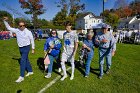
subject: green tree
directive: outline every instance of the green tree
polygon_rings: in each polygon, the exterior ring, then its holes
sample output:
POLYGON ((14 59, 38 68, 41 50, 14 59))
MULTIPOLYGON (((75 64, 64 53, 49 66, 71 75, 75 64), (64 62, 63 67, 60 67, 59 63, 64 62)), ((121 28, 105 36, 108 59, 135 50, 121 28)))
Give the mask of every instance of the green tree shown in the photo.
POLYGON ((49 23, 47 20, 43 19, 38 19, 38 23, 37 27, 44 28, 44 29, 47 28, 47 27, 49 23))
POLYGON ((108 25, 112 25, 110 26, 114 28, 118 25, 119 19, 118 15, 117 15, 113 13, 109 13, 106 17, 105 15, 105 23, 110 24, 108 25))
POLYGON ((0 11, 0 30, 6 30, 6 29, 3 22, 3 17, 5 17, 5 16, 9 18, 9 22, 11 26, 12 25, 13 27, 13 22, 12 15, 6 11, 0 11))
POLYGON ((103 13, 100 14, 100 16, 104 16, 105 17, 109 15, 110 11, 111 10, 106 9, 103 13))
POLYGON ((61 11, 57 13, 55 17, 53 19, 53 24, 56 26, 63 26, 65 21, 66 21, 67 13, 68 12, 64 9, 61 9, 61 11))

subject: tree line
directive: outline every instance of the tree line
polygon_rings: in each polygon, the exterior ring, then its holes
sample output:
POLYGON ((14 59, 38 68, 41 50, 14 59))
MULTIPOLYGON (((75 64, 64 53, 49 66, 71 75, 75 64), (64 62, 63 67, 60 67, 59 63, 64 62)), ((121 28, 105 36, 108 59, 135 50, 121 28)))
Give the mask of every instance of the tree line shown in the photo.
POLYGON ((110 10, 106 9, 102 14, 101 12, 101 16, 105 16, 104 17, 105 22, 109 24, 114 28, 116 28, 118 24, 119 20, 119 19, 124 18, 126 18, 134 16, 140 15, 140 1, 133 1, 129 4, 127 6, 126 0, 117 0, 115 4, 115 7, 112 9, 108 9, 110 10))
MULTIPOLYGON (((55 2, 56 6, 57 7, 62 9, 55 15, 55 17, 50 21, 45 20, 47 19, 39 19, 38 16, 45 13, 46 9, 45 11, 44 7, 42 3, 42 0, 19 0, 19 4, 20 4, 22 9, 24 9, 25 13, 32 16, 32 21, 28 20, 30 19, 18 18, 12 19, 12 15, 6 11, 0 11, 0 26, 1 30, 4 30, 5 28, 2 21, 3 16, 8 16, 10 24, 17 28, 18 24, 17 24, 19 20, 24 20, 27 24, 28 27, 41 28, 49 28, 64 29, 64 25, 66 21, 70 21, 72 24, 74 28, 75 24, 75 20, 79 17, 88 12, 84 12, 85 8, 85 4, 80 1, 82 0, 58 0, 58 2, 55 2)), ((127 0, 117 0, 115 4, 114 3, 115 7, 112 9, 108 10, 108 9, 101 13, 101 14, 99 15, 103 17, 105 22, 109 24, 114 28, 116 28, 118 24, 120 18, 125 18, 137 15, 138 14, 140 14, 140 1, 133 1, 129 4, 127 6, 126 1, 127 0)))

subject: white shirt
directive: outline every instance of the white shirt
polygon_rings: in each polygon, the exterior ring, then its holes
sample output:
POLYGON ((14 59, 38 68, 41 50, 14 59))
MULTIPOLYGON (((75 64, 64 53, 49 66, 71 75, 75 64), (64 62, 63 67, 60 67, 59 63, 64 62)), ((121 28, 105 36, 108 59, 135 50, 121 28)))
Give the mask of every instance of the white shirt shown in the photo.
POLYGON ((130 32, 126 32, 126 37, 130 37, 131 35, 131 33, 130 32))
POLYGON ((62 51, 68 54, 71 54, 73 52, 74 48, 76 42, 78 42, 78 38, 77 34, 73 31, 69 32, 65 32, 63 36, 64 38, 64 51, 62 51))
POLYGON ((31 32, 32 31, 29 31, 26 27, 22 32, 20 29, 16 28, 11 28, 7 22, 5 20, 4 23, 7 29, 12 32, 16 34, 17 39, 17 43, 19 47, 22 47, 27 46, 31 44, 32 45, 32 49, 35 49, 35 46, 33 36, 31 32))
POLYGON ((68 47, 73 47, 74 49, 75 42, 78 42, 78 35, 73 31, 69 32, 65 32, 63 36, 64 38, 64 46, 70 48, 68 47))

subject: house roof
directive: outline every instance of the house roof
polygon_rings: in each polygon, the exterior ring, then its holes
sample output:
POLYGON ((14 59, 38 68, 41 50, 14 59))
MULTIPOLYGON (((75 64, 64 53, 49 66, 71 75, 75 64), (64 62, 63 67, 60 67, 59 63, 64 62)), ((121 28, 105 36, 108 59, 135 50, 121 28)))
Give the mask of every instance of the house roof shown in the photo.
POLYGON ((83 14, 76 19, 77 20, 81 19, 90 14, 92 15, 96 18, 101 18, 99 19, 103 18, 99 16, 95 16, 96 15, 91 12, 87 12, 83 14))
POLYGON ((89 14, 93 15, 94 16, 96 15, 91 12, 85 12, 87 13, 83 13, 79 18, 82 18, 88 15, 89 14))
POLYGON ((102 16, 96 16, 96 18, 102 19, 102 16))
POLYGON ((135 20, 131 23, 129 24, 140 24, 140 20, 137 19, 135 20))
POLYGON ((121 17, 120 22, 128 23, 135 17, 130 17, 126 18, 122 18, 121 17))

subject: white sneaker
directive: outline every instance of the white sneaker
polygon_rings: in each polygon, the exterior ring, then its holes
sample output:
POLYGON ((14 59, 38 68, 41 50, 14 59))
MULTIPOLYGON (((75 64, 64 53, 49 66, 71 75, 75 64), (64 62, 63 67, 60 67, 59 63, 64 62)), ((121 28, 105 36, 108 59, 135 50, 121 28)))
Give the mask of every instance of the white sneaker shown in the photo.
POLYGON ((67 75, 64 75, 60 80, 63 81, 66 77, 67 79, 67 75))
POLYGON ((74 79, 74 75, 71 75, 70 80, 73 80, 74 79))
POLYGON ((60 67, 58 70, 58 72, 61 72, 62 71, 60 67))
POLYGON ((51 78, 51 74, 48 74, 44 77, 47 78, 51 78))
POLYGON ((20 76, 15 82, 18 83, 22 82, 24 79, 25 78, 20 76))
POLYGON ((33 74, 33 72, 29 72, 24 76, 27 77, 33 74))

